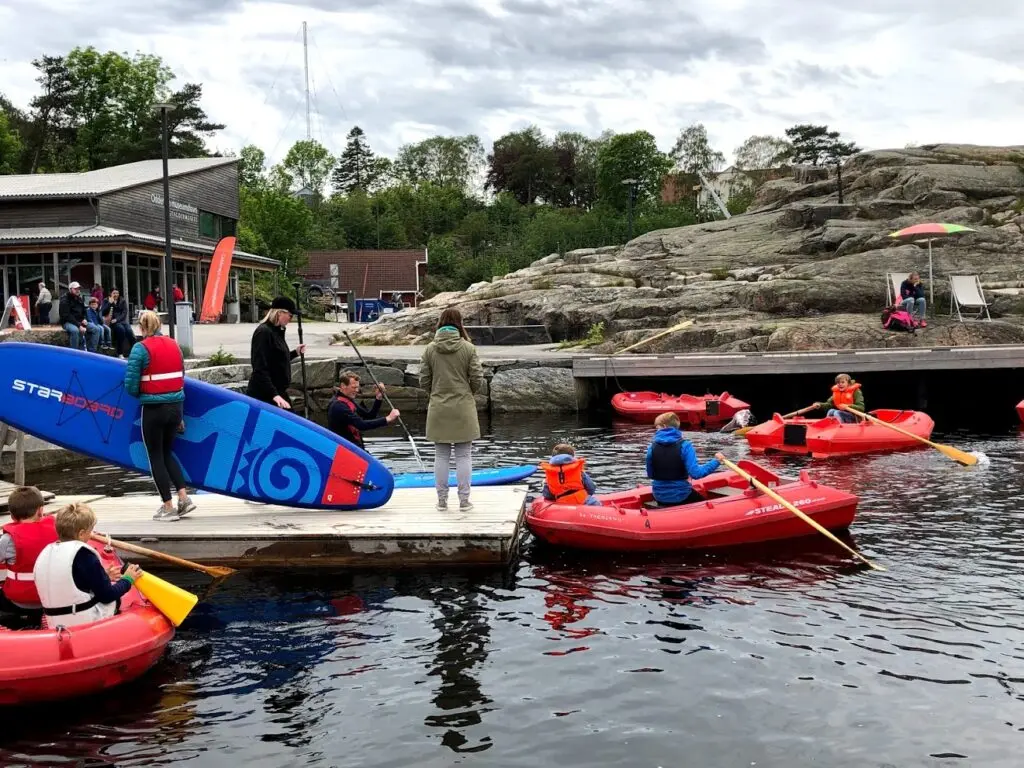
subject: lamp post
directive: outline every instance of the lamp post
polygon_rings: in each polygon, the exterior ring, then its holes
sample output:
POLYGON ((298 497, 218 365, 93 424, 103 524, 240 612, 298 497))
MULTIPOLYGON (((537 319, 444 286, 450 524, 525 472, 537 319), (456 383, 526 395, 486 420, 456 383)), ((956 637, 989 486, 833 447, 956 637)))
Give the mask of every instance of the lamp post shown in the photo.
POLYGON ((175 338, 175 322, 176 306, 173 299, 173 265, 171 239, 169 173, 168 167, 169 151, 168 112, 174 109, 174 104, 166 102, 160 102, 153 105, 153 110, 159 112, 161 116, 163 196, 165 253, 163 268, 161 272, 161 291, 168 308, 168 332, 171 339, 175 338))
POLYGON ((634 204, 636 200, 638 180, 633 178, 623 179, 621 183, 629 187, 628 225, 628 233, 627 242, 633 239, 633 216, 634 204))

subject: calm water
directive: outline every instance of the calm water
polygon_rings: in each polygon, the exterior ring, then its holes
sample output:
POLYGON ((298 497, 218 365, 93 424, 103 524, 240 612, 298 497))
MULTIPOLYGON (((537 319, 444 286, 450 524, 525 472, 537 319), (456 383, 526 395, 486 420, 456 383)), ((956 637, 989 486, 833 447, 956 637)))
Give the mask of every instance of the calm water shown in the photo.
MULTIPOLYGON (((552 766, 1018 766, 1024 742, 1024 541, 1024 436, 1011 432, 996 436, 942 435, 936 438, 988 454, 991 465, 966 470, 931 450, 813 465, 817 477, 861 494, 860 512, 852 530, 855 546, 890 569, 887 573, 864 572, 818 541, 726 556, 671 555, 654 558, 569 557, 536 547, 526 534, 521 558, 507 572, 423 574, 268 573, 235 575, 205 599, 178 633, 165 659, 146 678, 103 699, 33 709, 4 719, 0 765, 221 766, 552 766)), ((554 439, 570 438, 580 448, 602 490, 640 481, 646 428, 545 418, 496 421, 475 455, 478 466, 536 460, 554 439)), ((80 467, 31 480, 55 491, 105 490, 150 493, 151 484, 110 469, 80 467)), ((400 471, 416 468, 408 446, 398 433, 371 441, 371 450, 400 471)), ((702 433, 694 438, 704 456, 720 448, 733 457, 745 455, 744 442, 702 433)), ((201 591, 205 578, 173 572, 175 582, 201 591)), ((811 462, 787 459, 764 462, 791 472, 811 462)))

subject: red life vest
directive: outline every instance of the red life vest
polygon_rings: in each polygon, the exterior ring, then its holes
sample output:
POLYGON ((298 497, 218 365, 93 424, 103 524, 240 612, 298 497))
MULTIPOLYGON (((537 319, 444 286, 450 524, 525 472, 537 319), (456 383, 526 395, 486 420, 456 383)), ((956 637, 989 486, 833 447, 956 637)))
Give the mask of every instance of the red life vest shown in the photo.
POLYGON ((149 363, 143 371, 140 381, 140 394, 166 394, 182 390, 184 385, 184 364, 181 351, 176 341, 166 336, 155 335, 143 339, 142 343, 149 354, 149 363))
MULTIPOLYGON (((364 442, 362 438, 361 433, 356 427, 348 421, 345 425, 346 434, 340 435, 360 448, 364 448, 364 442)), ((339 394, 335 398, 336 403, 347 410, 354 415, 357 413, 355 404, 351 399, 339 394)))
POLYGON ((850 383, 844 390, 840 390, 837 385, 832 387, 832 397, 833 405, 838 408, 842 405, 850 406, 854 404, 855 398, 855 394, 862 386, 858 383, 850 383))
POLYGON ((556 501, 562 501, 573 504, 584 504, 589 495, 584 486, 583 479, 585 464, 585 459, 576 459, 568 463, 555 465, 545 462, 540 465, 545 474, 545 481, 549 490, 556 501))
POLYGON ((58 540, 54 516, 46 515, 39 522, 16 521, 3 525, 3 531, 11 536, 15 547, 15 563, 7 565, 7 577, 3 584, 3 592, 10 601, 23 606, 36 606, 41 604, 35 583, 33 570, 40 553, 48 545, 58 540))

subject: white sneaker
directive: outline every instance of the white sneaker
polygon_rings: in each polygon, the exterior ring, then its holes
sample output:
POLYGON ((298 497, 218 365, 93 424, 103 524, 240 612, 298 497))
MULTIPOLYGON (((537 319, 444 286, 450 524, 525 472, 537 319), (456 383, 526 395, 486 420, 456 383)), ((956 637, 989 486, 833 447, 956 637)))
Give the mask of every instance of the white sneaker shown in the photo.
POLYGON ((162 504, 152 518, 155 520, 171 522, 180 520, 181 516, 176 508, 166 509, 162 504))
POLYGON ((472 511, 474 508, 473 504, 468 500, 463 500, 465 501, 460 501, 460 511, 465 512, 472 511))

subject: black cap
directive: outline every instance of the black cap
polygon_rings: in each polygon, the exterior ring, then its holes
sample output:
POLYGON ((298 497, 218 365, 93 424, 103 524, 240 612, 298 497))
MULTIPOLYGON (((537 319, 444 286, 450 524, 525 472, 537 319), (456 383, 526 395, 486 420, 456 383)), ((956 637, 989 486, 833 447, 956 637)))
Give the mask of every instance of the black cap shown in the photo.
POLYGON ((284 296, 279 296, 274 298, 271 304, 271 309, 282 309, 287 311, 293 315, 297 314, 296 306, 293 300, 284 296))

